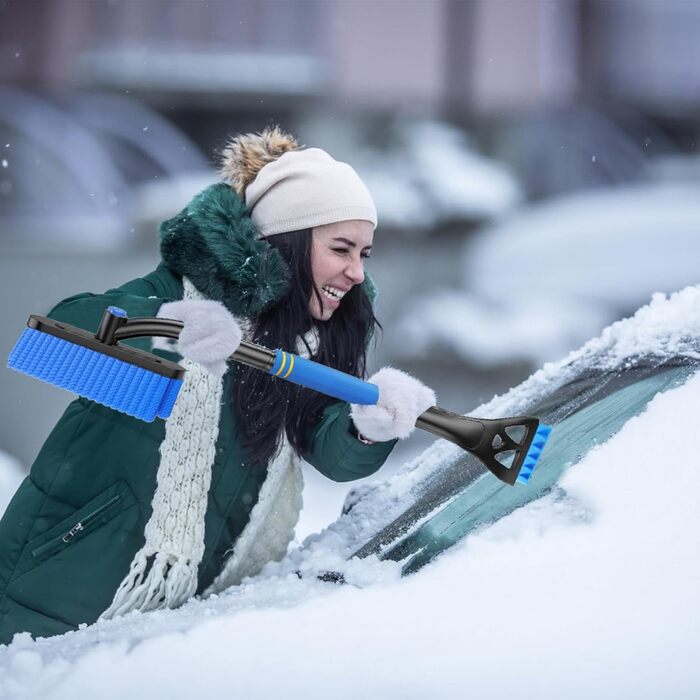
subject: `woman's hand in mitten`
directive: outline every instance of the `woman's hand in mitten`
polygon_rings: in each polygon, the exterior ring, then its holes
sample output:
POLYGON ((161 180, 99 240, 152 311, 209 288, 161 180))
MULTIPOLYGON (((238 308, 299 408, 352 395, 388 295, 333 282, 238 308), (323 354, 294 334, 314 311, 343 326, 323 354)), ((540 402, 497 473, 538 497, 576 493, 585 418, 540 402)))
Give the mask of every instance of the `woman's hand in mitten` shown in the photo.
POLYGON ((351 404, 351 417, 359 433, 366 438, 373 441, 384 441, 408 437, 414 429, 416 420, 423 412, 436 403, 436 397, 432 390, 407 373, 390 367, 384 367, 367 380, 379 387, 379 398, 376 405, 351 404))
MULTIPOLYGON (((179 336, 177 347, 181 355, 202 365, 209 371, 220 378, 225 374, 227 367, 227 359, 240 345, 242 338, 242 331, 237 321, 221 302, 211 300, 181 300, 162 304, 158 312, 157 317, 182 321, 184 325, 179 336)), ((159 343, 154 343, 154 347, 161 347, 159 343)))

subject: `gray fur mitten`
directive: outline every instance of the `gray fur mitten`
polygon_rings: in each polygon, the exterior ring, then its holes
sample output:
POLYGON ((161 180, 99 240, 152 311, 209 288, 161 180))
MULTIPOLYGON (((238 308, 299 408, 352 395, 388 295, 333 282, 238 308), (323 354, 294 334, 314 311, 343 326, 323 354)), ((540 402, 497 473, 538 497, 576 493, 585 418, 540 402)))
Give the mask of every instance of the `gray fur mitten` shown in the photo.
POLYGON ((366 438, 373 441, 386 441, 397 438, 406 438, 412 433, 416 420, 423 412, 436 403, 434 391, 404 371, 386 366, 369 378, 369 382, 377 385, 379 389, 379 399, 377 405, 367 405, 351 404, 351 417, 358 431, 366 438))
MULTIPOLYGON (((182 321, 184 325, 177 343, 177 350, 180 355, 200 364, 213 374, 221 378, 227 370, 227 359, 240 345, 242 338, 242 331, 235 318, 222 303, 212 300, 181 300, 162 304, 157 314, 158 317, 182 321)), ((153 347, 170 349, 154 338, 153 347)))

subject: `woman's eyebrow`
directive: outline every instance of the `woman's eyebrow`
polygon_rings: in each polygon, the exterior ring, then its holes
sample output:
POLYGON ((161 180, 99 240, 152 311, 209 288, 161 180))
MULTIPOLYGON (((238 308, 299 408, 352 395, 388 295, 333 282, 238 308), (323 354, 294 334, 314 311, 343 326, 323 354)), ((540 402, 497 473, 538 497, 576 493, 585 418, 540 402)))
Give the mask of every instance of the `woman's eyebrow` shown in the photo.
MULTIPOLYGON (((348 239, 341 237, 335 237, 333 240, 341 242, 350 247, 353 248, 357 247, 355 242, 351 241, 348 239)), ((367 249, 371 249, 373 247, 370 245, 363 247, 363 250, 367 249)))

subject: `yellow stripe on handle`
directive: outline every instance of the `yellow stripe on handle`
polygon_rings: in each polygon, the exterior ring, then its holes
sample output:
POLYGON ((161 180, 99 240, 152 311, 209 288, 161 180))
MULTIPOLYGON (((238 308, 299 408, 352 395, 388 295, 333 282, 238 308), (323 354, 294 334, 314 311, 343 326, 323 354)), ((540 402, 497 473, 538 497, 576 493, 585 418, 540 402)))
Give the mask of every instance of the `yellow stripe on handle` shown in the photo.
POLYGON ((291 373, 294 367, 294 363, 295 357, 294 355, 290 355, 290 365, 289 369, 286 374, 281 378, 286 379, 287 379, 291 373))
POLYGON ((294 354, 286 352, 278 348, 274 353, 274 364, 267 370, 271 375, 278 379, 292 382, 307 388, 350 403, 373 405, 377 403, 378 397, 378 387, 359 378, 294 354))
POLYGON ((283 351, 282 352, 282 359, 280 367, 278 371, 276 372, 274 376, 280 376, 280 375, 284 369, 287 361, 287 353, 283 351))

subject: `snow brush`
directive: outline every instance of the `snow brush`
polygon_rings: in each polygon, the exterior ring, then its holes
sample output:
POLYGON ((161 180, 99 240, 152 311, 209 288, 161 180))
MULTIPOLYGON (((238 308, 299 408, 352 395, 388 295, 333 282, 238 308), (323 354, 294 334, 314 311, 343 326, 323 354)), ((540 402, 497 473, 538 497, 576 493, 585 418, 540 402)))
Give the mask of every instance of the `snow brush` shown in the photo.
MULTIPOLYGON (((43 316, 30 315, 26 328, 9 356, 8 367, 55 385, 121 412, 147 422, 170 416, 186 370, 178 364, 118 342, 131 338, 153 336, 178 339, 183 322, 168 319, 143 317, 129 319, 124 310, 110 305, 105 311, 97 332, 93 333, 43 316)), ((422 413, 416 421, 416 427, 444 438, 473 454, 499 479, 507 484, 528 483, 552 428, 532 416, 497 419, 481 419, 463 416, 434 406, 422 413)), ((353 376, 279 349, 272 350, 243 340, 230 359, 283 379, 351 403, 375 405, 379 397, 378 387, 353 376)))

